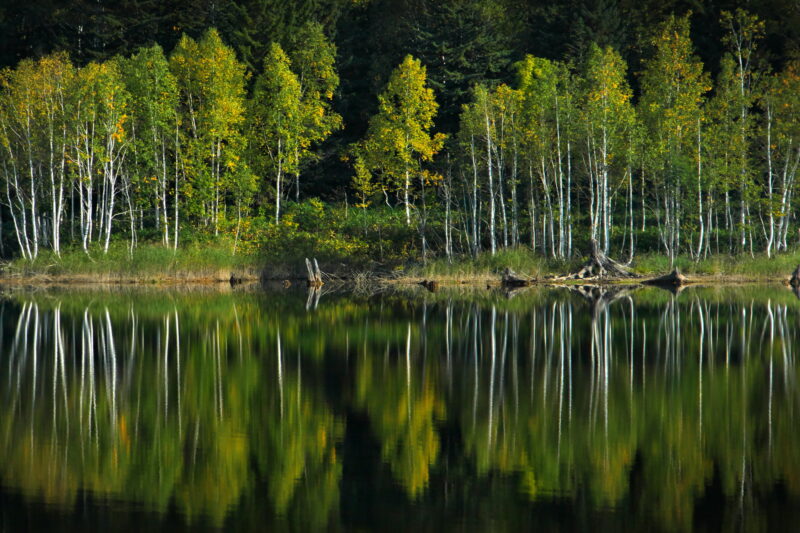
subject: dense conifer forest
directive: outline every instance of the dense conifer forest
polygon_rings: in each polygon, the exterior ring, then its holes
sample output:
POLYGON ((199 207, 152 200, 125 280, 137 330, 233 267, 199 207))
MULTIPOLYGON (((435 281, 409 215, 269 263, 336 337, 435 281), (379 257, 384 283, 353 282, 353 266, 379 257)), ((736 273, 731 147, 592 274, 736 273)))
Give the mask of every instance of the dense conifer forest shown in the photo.
POLYGON ((117 245, 132 255, 143 243, 177 251, 188 243, 214 243, 232 252, 274 260, 311 255, 343 261, 386 264, 497 253, 505 249, 532 249, 543 257, 569 261, 586 253, 593 238, 604 252, 630 262, 641 252, 697 261, 718 254, 775 255, 796 249, 800 227, 796 180, 800 159, 800 9, 797 2, 572 0, 548 2, 509 0, 158 0, 8 1, 0 9, 0 256, 28 260, 80 251, 99 257, 117 245))

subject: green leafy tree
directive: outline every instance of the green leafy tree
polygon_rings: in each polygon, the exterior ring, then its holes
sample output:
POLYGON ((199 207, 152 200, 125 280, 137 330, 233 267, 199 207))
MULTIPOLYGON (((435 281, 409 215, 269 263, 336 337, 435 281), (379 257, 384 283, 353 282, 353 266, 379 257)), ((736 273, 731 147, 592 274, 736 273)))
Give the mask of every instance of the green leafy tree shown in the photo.
POLYGON ((72 130, 72 98, 76 72, 66 54, 58 53, 35 60, 23 60, 15 70, 0 73, 0 158, 2 164, 5 189, 5 202, 12 219, 17 243, 22 256, 29 259, 37 258, 40 244, 49 245, 56 254, 60 255, 61 225, 65 210, 65 194, 68 188, 68 145, 72 130))
POLYGON ((621 181, 614 176, 620 169, 614 164, 618 161, 625 161, 629 144, 629 132, 634 122, 635 117, 631 102, 632 93, 626 78, 627 65, 617 51, 610 47, 602 49, 596 45, 591 45, 585 67, 582 109, 587 149, 586 165, 589 178, 591 229, 591 238, 599 242, 604 252, 608 253, 611 242, 611 230, 613 189, 621 181))
POLYGON ((124 173, 129 137, 128 108, 130 96, 125 87, 119 60, 112 60, 102 63, 90 63, 79 71, 76 80, 76 132, 73 146, 79 186, 79 201, 81 208, 82 241, 86 252, 93 237, 95 219, 99 226, 97 230, 97 238, 103 241, 103 249, 106 254, 110 244, 116 199, 119 192, 119 180, 124 173), (93 193, 95 185, 102 188, 95 210, 93 193))
MULTIPOLYGON (((133 139, 132 174, 131 178, 140 193, 133 199, 138 200, 142 197, 150 197, 155 208, 156 225, 161 229, 162 241, 165 245, 170 245, 170 220, 167 201, 171 178, 178 175, 174 170, 171 159, 177 153, 176 134, 178 127, 178 88, 175 76, 169 71, 169 64, 160 46, 156 45, 148 48, 142 48, 128 60, 123 61, 122 66, 127 88, 131 95, 130 105, 133 118, 131 127, 133 139), (152 191, 151 197, 144 191, 152 191)), ((174 245, 177 245, 179 189, 177 179, 173 184, 173 213, 174 245)), ((134 214, 136 210, 130 204, 132 242, 135 231, 134 214)))
POLYGON ((721 24, 727 31, 723 38, 723 42, 732 56, 735 67, 732 79, 727 81, 736 84, 738 90, 735 94, 735 102, 739 112, 736 120, 738 125, 738 150, 735 155, 738 168, 739 184, 739 228, 740 232, 739 243, 743 252, 747 243, 749 211, 749 203, 752 193, 750 183, 753 177, 753 171, 749 157, 749 150, 752 140, 754 122, 750 112, 757 99, 754 80, 757 73, 756 64, 756 55, 758 44, 764 35, 765 23, 755 15, 738 8, 734 13, 727 11, 722 13, 721 24))
POLYGON ((252 156, 256 171, 264 176, 273 174, 275 182, 275 223, 280 222, 281 202, 284 194, 283 185, 285 175, 298 173, 298 156, 303 136, 303 103, 300 83, 296 75, 292 72, 289 59, 279 44, 273 43, 269 53, 264 60, 264 70, 256 81, 250 106, 249 121, 249 131, 251 140, 252 156))
POLYGON ((393 73, 386 88, 379 97, 379 111, 372 119, 366 136, 356 149, 357 157, 362 158, 365 169, 378 172, 382 178, 384 187, 396 190, 402 195, 407 225, 411 225, 411 188, 414 177, 424 180, 422 163, 431 161, 443 146, 444 134, 429 134, 438 108, 432 89, 426 84, 426 68, 409 54, 393 73))
POLYGON ((333 110, 332 104, 335 93, 339 85, 339 78, 336 68, 336 46, 326 38, 321 23, 307 22, 293 36, 289 55, 292 69, 296 76, 300 87, 301 99, 301 129, 299 142, 295 145, 297 165, 296 172, 296 199, 299 203, 300 189, 300 172, 304 163, 315 159, 312 148, 325 140, 334 132, 342 128, 342 117, 333 110))
POLYGON ((666 231, 662 237, 666 250, 673 261, 680 247, 680 230, 683 210, 696 199, 696 218, 699 230, 697 251, 698 258, 705 243, 705 214, 703 210, 704 184, 701 145, 703 116, 702 109, 704 94, 711 89, 709 77, 703 70, 702 62, 694 53, 690 33, 689 15, 679 18, 672 16, 658 28, 650 41, 654 54, 645 61, 645 69, 641 76, 642 97, 638 108, 650 140, 648 147, 652 154, 653 174, 659 187, 663 188, 662 198, 671 205, 665 204, 663 211, 666 231), (682 161, 694 161, 696 172, 695 186, 690 188, 681 169, 682 161))
POLYGON ((769 77, 766 81, 761 97, 760 106, 763 111, 761 129, 763 144, 763 152, 766 157, 766 190, 764 194, 764 202, 767 213, 766 252, 769 257, 774 249, 778 251, 788 249, 787 239, 797 171, 800 163, 800 63, 796 60, 787 64, 783 71, 769 77))
MULTIPOLYGON (((568 253, 569 243, 568 234, 572 231, 568 228, 570 187, 571 174, 567 163, 569 154, 567 125, 571 102, 567 85, 569 74, 565 65, 542 58, 528 56, 518 65, 519 89, 521 95, 523 120, 522 135, 527 157, 531 190, 534 188, 534 173, 538 175, 545 204, 544 208, 549 224, 550 253, 554 256, 563 257, 568 253)), ((548 240, 545 233, 542 240, 543 250, 548 240)))
POLYGON ((238 62, 232 49, 223 43, 217 31, 212 29, 206 32, 198 43, 185 34, 170 57, 170 66, 181 90, 181 101, 183 120, 182 170, 185 178, 187 207, 191 213, 201 216, 207 226, 213 227, 214 235, 218 234, 220 217, 224 207, 225 194, 234 179, 242 174, 236 172, 245 146, 245 139, 242 131, 245 113, 245 66, 238 62))

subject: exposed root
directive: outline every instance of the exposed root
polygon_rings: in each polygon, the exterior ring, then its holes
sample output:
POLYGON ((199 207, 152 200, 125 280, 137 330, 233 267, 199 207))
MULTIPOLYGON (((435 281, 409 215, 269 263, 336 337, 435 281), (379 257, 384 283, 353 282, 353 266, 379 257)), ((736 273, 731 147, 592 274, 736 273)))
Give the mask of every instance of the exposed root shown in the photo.
POLYGON ((593 239, 591 240, 592 250, 589 259, 579 271, 562 277, 551 278, 554 280, 587 280, 625 279, 638 278, 640 276, 631 272, 629 268, 607 257, 599 248, 597 241, 593 239))

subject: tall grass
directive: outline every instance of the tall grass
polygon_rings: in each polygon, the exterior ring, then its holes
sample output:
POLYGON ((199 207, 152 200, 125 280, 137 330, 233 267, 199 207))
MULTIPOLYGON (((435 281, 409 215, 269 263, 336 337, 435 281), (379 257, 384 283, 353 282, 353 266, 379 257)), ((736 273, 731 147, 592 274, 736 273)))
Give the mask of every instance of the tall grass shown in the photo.
MULTIPOLYGON (((485 251, 476 257, 459 257, 449 261, 443 257, 407 268, 403 274, 413 278, 463 280, 497 278, 507 266, 519 274, 535 277, 551 275, 563 275, 577 270, 586 258, 579 257, 568 260, 550 259, 528 249, 499 250, 494 256, 485 251)), ((661 275, 669 272, 676 266, 683 274, 702 276, 730 277, 740 279, 776 279, 788 277, 800 262, 800 251, 769 257, 763 254, 757 254, 753 257, 748 254, 733 256, 725 255, 713 256, 696 262, 687 256, 679 256, 672 265, 668 257, 657 254, 643 254, 635 257, 631 267, 634 272, 647 276, 661 275)))
POLYGON ((138 246, 131 254, 127 244, 123 242, 111 243, 107 254, 100 248, 91 248, 88 254, 81 249, 66 249, 59 258, 53 252, 45 250, 33 261, 18 258, 4 265, 3 271, 6 276, 85 276, 110 277, 153 278, 212 275, 218 272, 257 267, 260 263, 259 258, 252 255, 233 254, 232 247, 225 243, 192 243, 179 247, 177 251, 157 243, 148 243, 138 246))
MULTIPOLYGON (((265 250, 233 254, 231 243, 223 239, 188 242, 175 251, 158 243, 143 243, 131 254, 125 241, 112 242, 107 255, 99 247, 91 249, 88 254, 79 248, 67 249, 59 257, 44 249, 33 262, 19 258, 2 265, 2 276, 30 277, 43 276, 85 278, 96 277, 98 281, 122 278, 133 280, 156 280, 170 278, 224 277, 234 271, 256 273, 265 268, 268 276, 283 279, 304 272, 303 262, 292 255, 292 260, 265 250)), ((402 277, 461 281, 497 279, 505 268, 510 268, 521 275, 539 278, 549 275, 561 275, 576 271, 586 258, 582 257, 565 260, 551 259, 525 248, 499 250, 495 255, 484 251, 476 257, 435 258, 425 263, 409 262, 399 272, 402 277)), ((767 258, 764 254, 731 256, 719 254, 697 262, 686 256, 677 257, 673 265, 689 276, 711 276, 738 279, 779 279, 788 277, 800 262, 800 250, 767 258)), ((659 275, 669 272, 673 267, 667 256, 651 253, 637 255, 631 266, 634 272, 644 275, 659 275)), ((334 265, 343 271, 334 273, 343 275, 351 272, 361 258, 342 254, 334 265)))
POLYGON ((466 280, 480 278, 496 277, 506 268, 510 268, 519 274, 534 277, 539 277, 550 274, 569 272, 578 266, 580 260, 559 260, 546 258, 528 249, 518 248, 498 251, 495 255, 485 251, 476 257, 459 257, 449 261, 445 258, 438 258, 429 262, 411 267, 404 273, 409 276, 430 279, 461 279, 466 280))
MULTIPOLYGON (((800 262, 800 251, 793 251, 789 253, 776 255, 770 258, 763 254, 756 254, 752 256, 748 254, 734 255, 717 255, 697 261, 685 256, 677 257, 674 264, 683 274, 722 277, 728 276, 760 279, 788 277, 800 262)), ((636 257, 632 266, 635 272, 646 275, 665 273, 671 271, 673 267, 666 256, 654 254, 644 254, 636 257)))

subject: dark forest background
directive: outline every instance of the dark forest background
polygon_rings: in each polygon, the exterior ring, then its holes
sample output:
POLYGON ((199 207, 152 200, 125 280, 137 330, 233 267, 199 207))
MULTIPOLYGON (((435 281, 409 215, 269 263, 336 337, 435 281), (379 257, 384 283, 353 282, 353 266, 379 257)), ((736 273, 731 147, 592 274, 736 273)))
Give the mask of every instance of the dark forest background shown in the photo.
POLYGON ((513 65, 527 54, 580 64, 591 43, 617 48, 629 66, 628 75, 636 96, 644 37, 671 13, 682 15, 691 10, 692 39, 707 71, 715 78, 723 52, 720 13, 745 8, 765 22, 766 35, 759 52, 776 72, 788 60, 800 55, 800 4, 797 0, 727 1, 643 0, 139 0, 5 0, 0 7, 0 67, 14 67, 21 59, 38 57, 63 49, 79 65, 133 52, 136 48, 156 43, 170 51, 184 32, 197 39, 210 26, 218 29, 224 41, 234 47, 240 60, 255 74, 273 40, 285 46, 303 24, 311 19, 322 24, 338 50, 337 66, 342 81, 334 103, 346 126, 320 148, 320 163, 308 169, 307 194, 329 199, 342 198, 349 185, 352 170, 339 158, 345 146, 362 137, 376 106, 376 98, 392 71, 408 53, 422 60, 440 106, 435 129, 447 133, 456 132, 461 105, 468 102, 472 86, 477 82, 511 82, 514 77, 513 65))

